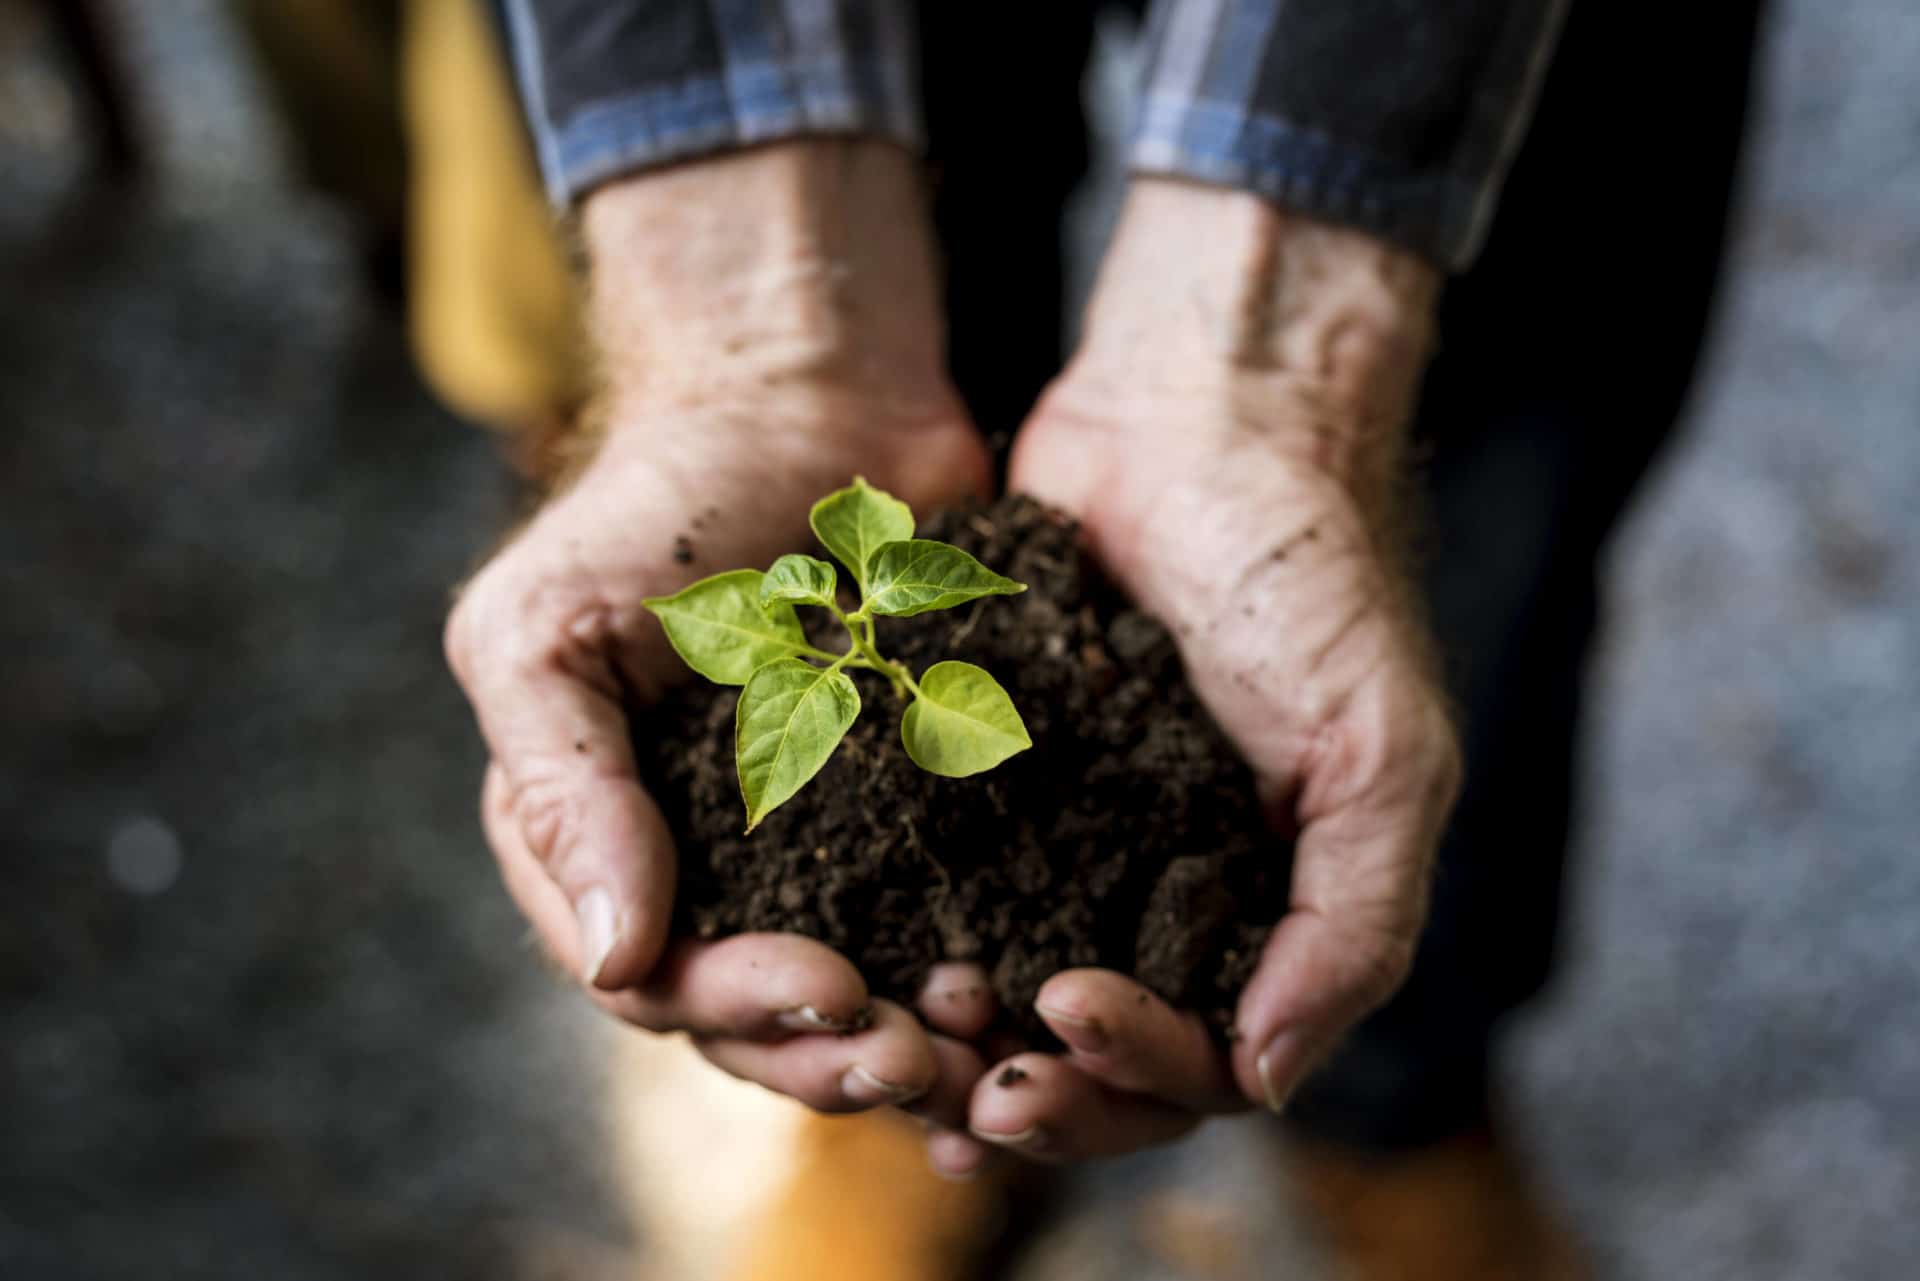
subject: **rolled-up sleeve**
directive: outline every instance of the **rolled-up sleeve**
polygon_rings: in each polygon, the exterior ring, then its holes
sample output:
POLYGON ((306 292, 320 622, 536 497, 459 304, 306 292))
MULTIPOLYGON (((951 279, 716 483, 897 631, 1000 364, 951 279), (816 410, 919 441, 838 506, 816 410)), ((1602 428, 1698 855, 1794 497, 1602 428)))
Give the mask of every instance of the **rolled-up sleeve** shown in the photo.
POLYGON ((1523 136, 1568 0, 1156 0, 1148 25, 1144 85, 1128 156, 1134 172, 1178 176, 1251 190, 1304 214, 1371 231, 1456 270, 1468 265, 1481 246, 1504 176, 1523 136))
POLYGON ((906 5, 874 0, 506 0, 509 43, 546 185, 555 202, 568 203, 609 178, 707 153, 803 135, 862 134, 918 145, 921 133, 915 97, 913 31, 906 5))

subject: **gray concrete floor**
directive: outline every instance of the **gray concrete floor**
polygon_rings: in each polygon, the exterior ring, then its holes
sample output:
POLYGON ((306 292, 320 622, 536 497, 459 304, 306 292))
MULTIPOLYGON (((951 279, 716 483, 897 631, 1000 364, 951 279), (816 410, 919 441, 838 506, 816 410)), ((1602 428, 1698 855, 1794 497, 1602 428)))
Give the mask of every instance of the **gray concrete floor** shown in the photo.
MULTIPOLYGON (((511 513, 510 488, 486 440, 438 411, 414 382, 393 327, 360 287, 349 226, 281 183, 277 143, 209 0, 137 8, 160 196, 130 209, 84 193, 73 157, 74 110, 14 20, 0 23, 0 754, 0 1272, 7 1278, 580 1276, 632 1244, 589 1106, 595 1041, 576 1002, 538 971, 482 852, 471 809, 478 750, 437 654, 445 591, 511 513)), ((1899 0, 1788 0, 1767 55, 1747 200, 1717 339, 1687 437, 1648 491, 1613 559, 1567 968, 1553 1001, 1529 1018, 1511 1069, 1517 1132, 1611 1278, 1892 1281, 1920 1267, 1920 798, 1920 95, 1920 11, 1899 0)), ((1079 1176, 1058 1226, 1021 1265, 1025 1278, 1199 1276, 1140 1254, 1169 1188, 1246 1236, 1245 1276, 1309 1268, 1250 1127, 1228 1122, 1177 1148, 1079 1176)))

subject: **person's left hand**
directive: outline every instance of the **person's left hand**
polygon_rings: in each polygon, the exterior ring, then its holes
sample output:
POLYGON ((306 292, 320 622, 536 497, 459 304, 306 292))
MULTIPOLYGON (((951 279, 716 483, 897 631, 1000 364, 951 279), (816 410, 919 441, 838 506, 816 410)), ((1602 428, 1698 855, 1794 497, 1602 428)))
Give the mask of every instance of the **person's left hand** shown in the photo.
POLYGON ((1195 690, 1251 766, 1277 830, 1297 837, 1289 911, 1274 929, 1237 1008, 1234 1043, 1222 1054, 1198 1016, 1175 1010, 1132 979, 1106 970, 1063 971, 1040 988, 1035 1011, 1066 1046, 1065 1054, 1020 1053, 988 1068, 973 1090, 967 1121, 972 1136, 1041 1161, 1112 1155, 1181 1136, 1207 1115, 1259 1104, 1277 1111, 1355 1022, 1385 1000, 1405 977, 1424 918, 1432 859, 1460 778, 1459 748, 1395 551, 1394 445, 1419 369, 1431 277, 1353 232, 1275 226, 1282 216, 1247 197, 1168 186, 1135 197, 1091 313, 1087 345, 1021 430, 1010 483, 1077 516, 1092 552, 1137 602, 1172 628, 1195 690), (1230 282, 1211 308, 1203 253, 1166 253, 1169 244, 1232 246, 1234 236, 1269 238, 1225 267, 1283 263, 1282 306, 1247 308, 1247 281, 1230 282), (1412 294, 1403 317, 1394 284, 1412 294), (1193 315, 1164 305, 1184 296, 1193 315))

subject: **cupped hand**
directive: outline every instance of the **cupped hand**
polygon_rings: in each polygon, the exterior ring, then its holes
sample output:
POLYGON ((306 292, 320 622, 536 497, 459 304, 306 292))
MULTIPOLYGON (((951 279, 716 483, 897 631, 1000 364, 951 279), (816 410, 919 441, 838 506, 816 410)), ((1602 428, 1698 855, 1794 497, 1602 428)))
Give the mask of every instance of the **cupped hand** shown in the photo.
POLYGON ((467 584, 445 628, 447 656, 473 707, 491 757, 483 787, 483 824, 507 886, 549 952, 608 1012, 646 1029, 689 1032, 702 1053, 722 1068, 828 1111, 855 1110, 970 1087, 943 1076, 962 1066, 905 1009, 870 997, 855 967, 819 942, 791 935, 745 935, 709 943, 669 939, 676 857, 665 822, 637 776, 630 735, 647 729, 627 717, 685 674, 641 600, 725 569, 764 566, 781 553, 807 546, 810 503, 859 472, 920 508, 984 490, 988 474, 984 448, 957 409, 944 403, 916 413, 893 401, 775 380, 765 394, 698 406, 634 404, 618 411, 599 453, 467 584))
MULTIPOLYGON (((1010 484, 1076 515, 1092 552, 1139 605, 1172 628, 1195 690, 1252 768, 1277 834, 1296 839, 1289 912, 1276 924, 1237 1007, 1233 1043, 1222 1053, 1195 1016, 1172 1009, 1127 977, 1095 969, 1061 972, 1040 989, 1036 1011, 1068 1047, 1062 1055, 1023 1054, 986 1069, 969 1104, 973 1135, 1044 1160, 1117 1153, 1180 1135, 1206 1114, 1258 1104, 1277 1111, 1352 1025, 1392 994, 1407 973, 1425 917, 1432 860, 1460 780, 1458 743, 1398 553, 1397 439, 1425 347, 1418 315, 1407 343, 1376 339, 1399 304, 1388 285, 1421 293, 1424 267, 1396 278, 1370 246, 1351 277, 1332 270, 1352 233, 1303 236, 1303 254, 1318 254, 1257 308, 1244 286, 1210 299, 1183 274, 1206 270, 1193 257, 1152 252, 1144 226, 1177 224, 1190 201, 1209 219, 1230 199, 1228 233, 1270 227, 1278 216, 1245 198, 1172 192, 1141 201, 1124 226, 1080 357, 1043 400, 1017 439, 1010 484), (1195 323, 1167 308, 1171 296, 1194 307, 1195 323)), ((1249 231, 1255 260, 1285 257, 1249 231)), ((1226 244, 1226 234, 1184 243, 1226 244)))

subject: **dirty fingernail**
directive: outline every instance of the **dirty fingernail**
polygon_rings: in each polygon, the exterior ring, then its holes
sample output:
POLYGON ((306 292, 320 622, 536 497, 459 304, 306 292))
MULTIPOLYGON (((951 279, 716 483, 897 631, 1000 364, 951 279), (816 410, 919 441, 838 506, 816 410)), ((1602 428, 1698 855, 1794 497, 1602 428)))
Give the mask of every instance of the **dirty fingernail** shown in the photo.
POLYGON ((1299 1059, 1299 1034, 1286 1030, 1273 1037, 1255 1061, 1256 1072, 1260 1080, 1267 1108, 1276 1115, 1282 1112, 1297 1086, 1301 1070, 1299 1059))
POLYGON ((925 1088, 902 1085, 885 1080, 862 1066, 854 1065, 844 1073, 841 1084, 843 1095, 850 1101, 861 1106, 877 1106, 903 1103, 923 1093, 925 1088))
POLYGON ((587 891, 574 905, 581 938, 584 981, 590 986, 595 983, 618 939, 617 915, 611 895, 603 888, 596 887, 587 891))
POLYGON ((1037 1004, 1036 1010, 1057 1035, 1072 1048, 1087 1053, 1097 1053, 1105 1050, 1111 1040, 1099 1020, 1037 1004))
POLYGON ((778 1012, 776 1022, 785 1029, 800 1032, 840 1032, 846 1030, 848 1025, 822 1013, 810 1005, 804 1005, 778 1012))

